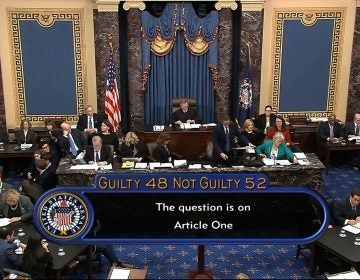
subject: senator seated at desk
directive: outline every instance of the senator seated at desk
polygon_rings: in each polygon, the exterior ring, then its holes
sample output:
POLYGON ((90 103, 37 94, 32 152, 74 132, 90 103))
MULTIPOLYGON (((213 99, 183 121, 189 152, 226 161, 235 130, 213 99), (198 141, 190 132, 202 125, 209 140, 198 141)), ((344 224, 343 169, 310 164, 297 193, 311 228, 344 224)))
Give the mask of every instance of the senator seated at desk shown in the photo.
POLYGON ((197 124, 201 123, 200 119, 197 115, 197 113, 195 109, 189 107, 189 100, 187 99, 183 99, 181 100, 180 101, 180 108, 176 110, 172 113, 171 120, 171 124, 178 127, 185 123, 192 124, 198 123, 197 124))
POLYGON ((285 139, 284 135, 280 132, 277 132, 273 137, 273 141, 266 141, 261 145, 256 148, 256 154, 264 158, 272 158, 278 160, 287 159, 293 163, 297 163, 297 160, 295 156, 291 150, 284 143, 285 139))
POLYGON ((92 139, 92 145, 87 147, 84 159, 87 163, 92 164, 96 163, 98 166, 102 166, 110 164, 113 164, 113 154, 110 147, 106 145, 102 145, 102 139, 98 136, 94 136, 92 139))

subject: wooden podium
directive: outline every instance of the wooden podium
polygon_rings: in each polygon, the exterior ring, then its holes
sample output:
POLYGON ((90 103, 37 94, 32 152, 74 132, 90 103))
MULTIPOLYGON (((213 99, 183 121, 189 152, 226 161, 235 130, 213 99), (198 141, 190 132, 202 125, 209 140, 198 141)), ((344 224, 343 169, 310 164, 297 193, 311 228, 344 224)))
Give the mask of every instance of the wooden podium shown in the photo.
POLYGON ((198 270, 196 271, 190 271, 189 274, 189 279, 213 279, 212 274, 213 273, 209 270, 205 270, 205 245, 198 245, 198 270))

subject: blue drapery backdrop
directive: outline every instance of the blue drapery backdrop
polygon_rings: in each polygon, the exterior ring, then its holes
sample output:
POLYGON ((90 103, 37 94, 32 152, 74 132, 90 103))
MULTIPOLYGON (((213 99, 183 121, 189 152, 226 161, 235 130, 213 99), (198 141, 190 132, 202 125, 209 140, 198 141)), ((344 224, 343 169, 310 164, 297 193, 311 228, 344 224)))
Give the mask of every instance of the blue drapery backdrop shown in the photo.
POLYGON ((169 119, 172 112, 172 98, 185 96, 196 99, 198 115, 204 123, 214 122, 214 97, 216 88, 218 47, 217 40, 218 12, 214 10, 204 18, 200 18, 195 12, 191 3, 168 3, 161 16, 157 18, 146 12, 142 12, 142 24, 143 38, 142 47, 144 75, 143 79, 145 99, 145 124, 165 124, 169 119), (200 46, 208 46, 203 53, 195 55, 191 53, 186 43, 197 42, 201 36, 200 46), (161 54, 154 52, 150 45, 160 37, 160 42, 166 42, 168 51, 161 54))

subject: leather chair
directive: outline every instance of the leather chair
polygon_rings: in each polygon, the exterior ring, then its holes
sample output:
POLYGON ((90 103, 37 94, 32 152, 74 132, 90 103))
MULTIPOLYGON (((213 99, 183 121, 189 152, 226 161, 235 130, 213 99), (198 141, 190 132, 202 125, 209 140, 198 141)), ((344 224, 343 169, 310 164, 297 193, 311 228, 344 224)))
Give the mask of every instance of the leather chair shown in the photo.
POLYGON ((177 98, 173 98, 172 103, 172 110, 173 112, 180 108, 180 104, 182 100, 187 100, 190 108, 196 109, 196 99, 187 97, 175 97, 177 98))

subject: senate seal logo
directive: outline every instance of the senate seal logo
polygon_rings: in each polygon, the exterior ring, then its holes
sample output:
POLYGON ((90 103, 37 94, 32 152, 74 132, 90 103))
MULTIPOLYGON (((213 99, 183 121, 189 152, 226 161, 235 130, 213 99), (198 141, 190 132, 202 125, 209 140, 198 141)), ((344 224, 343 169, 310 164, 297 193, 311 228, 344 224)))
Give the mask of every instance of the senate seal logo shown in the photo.
POLYGON ((45 198, 39 208, 39 221, 42 228, 51 236, 62 239, 67 239, 77 237, 86 227, 89 220, 89 215, 87 207, 83 200, 74 194, 65 192, 53 194, 45 198))

